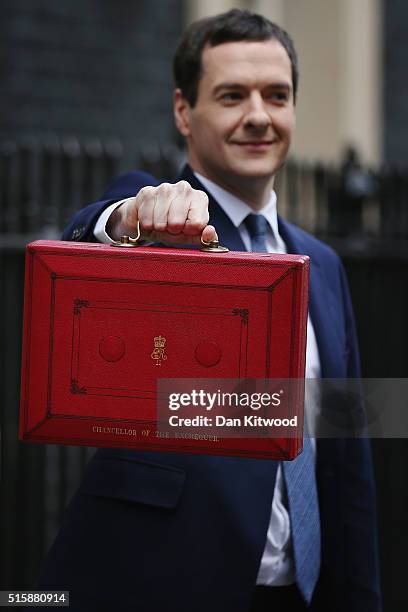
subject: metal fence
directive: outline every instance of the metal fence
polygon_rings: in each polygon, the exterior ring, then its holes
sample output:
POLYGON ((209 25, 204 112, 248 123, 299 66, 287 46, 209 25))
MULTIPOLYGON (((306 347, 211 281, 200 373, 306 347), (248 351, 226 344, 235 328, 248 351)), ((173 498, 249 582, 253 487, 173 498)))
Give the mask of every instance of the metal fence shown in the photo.
MULTIPOLYGON (((64 140, 9 142, 0 143, 0 245, 2 249, 22 248, 31 237, 58 237, 68 218, 77 210, 100 195, 109 182, 122 171, 136 167, 149 171, 157 177, 172 180, 176 178, 184 154, 172 145, 156 146, 129 154, 117 140, 106 143, 94 140, 82 144, 73 138, 64 140)), ((382 253, 404 254, 408 239, 408 167, 383 167, 376 171, 363 168, 351 150, 340 167, 289 161, 278 176, 277 185, 280 213, 307 230, 354 252, 371 252, 374 246, 382 253)))
MULTIPOLYGON (((58 528, 64 508, 79 482, 85 465, 94 450, 85 448, 28 445, 17 442, 24 263, 24 248, 27 243, 36 238, 56 238, 72 213, 98 197, 110 181, 121 172, 134 167, 142 168, 161 178, 175 180, 183 155, 175 147, 168 145, 128 154, 119 142, 101 143, 96 141, 80 143, 74 139, 60 141, 56 140, 44 143, 31 141, 0 143, 0 342, 0 383, 3 395, 1 418, 2 439, 1 446, 2 470, 0 524, 0 574, 2 588, 27 588, 34 585, 42 559, 58 528)), ((408 326, 405 322, 408 309, 408 170, 403 168, 382 168, 376 171, 361 167, 353 153, 349 153, 342 166, 337 168, 289 161, 279 176, 276 185, 280 212, 287 218, 335 246, 342 256, 349 276, 359 332, 364 375, 374 377, 407 377, 408 326)), ((384 560, 383 579, 387 611, 405 610, 408 603, 407 595, 402 592, 405 552, 408 542, 408 494, 401 467, 408 452, 406 443, 377 440, 373 446, 379 496, 381 553, 384 560), (389 524, 398 525, 399 537, 390 539, 389 524)))

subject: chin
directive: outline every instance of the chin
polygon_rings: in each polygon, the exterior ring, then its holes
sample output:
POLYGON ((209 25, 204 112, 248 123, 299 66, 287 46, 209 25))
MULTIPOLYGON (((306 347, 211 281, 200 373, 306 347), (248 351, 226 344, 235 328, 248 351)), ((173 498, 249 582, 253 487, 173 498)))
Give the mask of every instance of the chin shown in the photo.
POLYGON ((240 167, 235 169, 237 174, 244 177, 253 178, 260 178, 268 179, 272 177, 282 165, 260 164, 251 164, 250 162, 245 164, 240 164, 240 167))

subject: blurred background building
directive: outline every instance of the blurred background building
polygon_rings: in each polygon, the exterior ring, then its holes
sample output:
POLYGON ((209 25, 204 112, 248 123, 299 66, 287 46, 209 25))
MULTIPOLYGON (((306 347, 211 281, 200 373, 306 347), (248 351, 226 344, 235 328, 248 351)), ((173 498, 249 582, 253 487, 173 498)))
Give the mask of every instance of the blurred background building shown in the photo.
POLYGON ((286 28, 294 37, 301 61, 301 82, 298 107, 298 126, 294 154, 305 159, 335 161, 340 159, 346 146, 356 146, 365 163, 375 164, 382 160, 399 161, 404 155, 407 128, 404 119, 404 103, 407 97, 404 69, 408 54, 408 44, 405 29, 407 7, 403 0, 236 0, 152 0, 148 2, 89 0, 85 2, 61 0, 57 3, 45 0, 2 0, 1 38, 0 42, 2 95, 0 101, 0 138, 31 137, 120 139, 128 148, 174 141, 171 102, 171 59, 175 43, 185 24, 197 18, 234 7, 245 7, 262 13, 286 28))
MULTIPOLYGON (((41 561, 92 450, 24 445, 17 441, 22 303, 25 244, 35 238, 58 237, 69 215, 97 197, 117 173, 140 166, 163 178, 174 179, 184 155, 173 124, 171 63, 174 47, 185 25, 200 17, 237 7, 258 11, 284 27, 293 35, 300 58, 300 87, 297 105, 297 131, 290 161, 280 175, 277 185, 280 213, 332 244, 341 254, 349 276, 361 347, 363 371, 366 377, 408 377, 407 343, 408 279, 408 179, 406 153, 408 137, 408 85, 405 77, 408 58, 408 3, 403 0, 137 0, 2 0, 0 27, 0 383, 3 393, 1 420, 2 438, 2 468, 0 522, 0 571, 1 589, 33 587, 41 561)), ((404 470, 408 457, 407 440, 377 440, 373 444, 378 492, 382 570, 386 612, 406 611, 408 600, 404 587, 405 552, 408 545, 408 490, 404 470)))

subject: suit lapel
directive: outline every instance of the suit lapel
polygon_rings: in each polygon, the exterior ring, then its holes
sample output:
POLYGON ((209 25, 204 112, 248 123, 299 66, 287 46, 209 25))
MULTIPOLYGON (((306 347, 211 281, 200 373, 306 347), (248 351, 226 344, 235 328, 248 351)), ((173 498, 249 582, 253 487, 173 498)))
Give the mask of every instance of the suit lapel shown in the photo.
MULTIPOLYGON (((332 294, 327 280, 324 276, 322 268, 310 252, 308 245, 296 228, 278 218, 280 234, 285 242, 289 253, 297 253, 311 256, 309 308, 318 346, 322 378, 334 378, 346 376, 343 366, 344 362, 342 358, 341 345, 337 340, 337 335, 335 331, 339 325, 334 308, 331 304, 335 298, 332 294)), ((329 485, 322 475, 332 468, 333 462, 339 462, 343 456, 344 440, 317 438, 318 455, 317 472, 320 492, 329 485)))
POLYGON ((341 366, 342 358, 342 345, 339 330, 339 322, 336 313, 336 297, 332 292, 323 271, 316 258, 312 254, 307 242, 296 228, 279 218, 279 231, 286 244, 289 253, 303 254, 311 256, 309 308, 318 346, 321 365, 321 378, 332 378, 344 376, 341 366))

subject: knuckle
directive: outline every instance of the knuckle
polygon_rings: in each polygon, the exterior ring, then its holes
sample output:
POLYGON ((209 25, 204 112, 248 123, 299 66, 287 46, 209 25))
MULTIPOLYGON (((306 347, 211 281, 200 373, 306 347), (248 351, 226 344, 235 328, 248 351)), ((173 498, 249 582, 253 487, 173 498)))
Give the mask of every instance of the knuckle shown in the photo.
POLYGON ((186 180, 182 179, 184 180, 180 180, 179 183, 181 185, 188 188, 192 188, 191 187, 190 183, 186 180))
POLYGON ((147 185, 144 187, 142 187, 136 196, 137 201, 142 201, 150 198, 154 195, 156 188, 151 185, 147 185))
POLYGON ((165 182, 166 183, 163 183, 157 187, 157 191, 162 195, 166 195, 170 194, 173 186, 169 183, 165 182))
POLYGON ((191 186, 186 180, 182 180, 175 184, 178 187, 179 191, 185 192, 190 190, 191 192, 192 188, 191 186))
POLYGON ((145 197, 153 194, 156 188, 152 186, 145 186, 141 188, 137 195, 138 196, 145 197))

